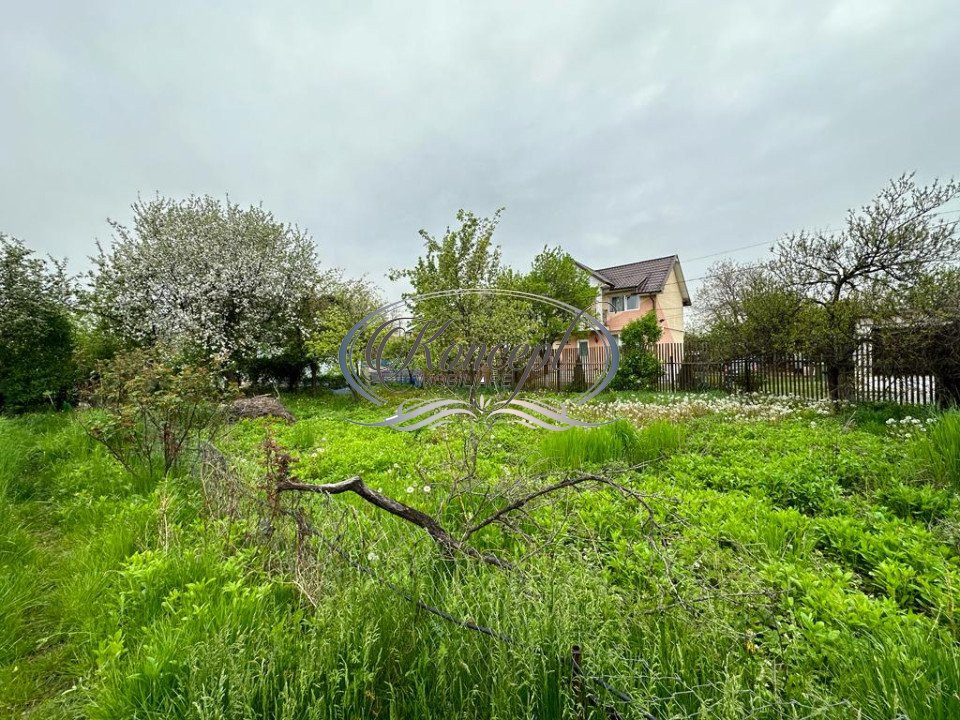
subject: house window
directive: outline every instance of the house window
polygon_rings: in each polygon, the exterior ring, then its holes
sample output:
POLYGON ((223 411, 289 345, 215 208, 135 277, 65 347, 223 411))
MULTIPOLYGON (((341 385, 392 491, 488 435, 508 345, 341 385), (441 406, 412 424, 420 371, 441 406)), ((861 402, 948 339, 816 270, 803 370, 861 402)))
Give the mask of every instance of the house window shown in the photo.
POLYGON ((579 354, 581 358, 586 359, 588 355, 588 340, 579 340, 578 346, 579 354))
POLYGON ((611 304, 612 312, 622 312, 624 308, 624 299, 622 295, 618 295, 611 298, 611 304))
POLYGON ((639 308, 639 304, 640 298, 638 294, 632 294, 626 297, 626 310, 635 310, 639 308))

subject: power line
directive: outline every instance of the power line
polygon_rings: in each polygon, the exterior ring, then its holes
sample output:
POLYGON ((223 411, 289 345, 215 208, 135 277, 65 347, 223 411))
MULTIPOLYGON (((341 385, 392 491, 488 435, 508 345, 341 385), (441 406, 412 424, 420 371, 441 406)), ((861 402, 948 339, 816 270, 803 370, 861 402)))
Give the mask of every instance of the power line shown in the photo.
MULTIPOLYGON (((703 255, 685 259, 684 261, 688 263, 719 256, 725 255, 744 250, 767 246, 773 247, 779 240, 779 238, 774 240, 769 240, 719 251, 703 255)), ((939 216, 960 213, 960 209, 942 211, 929 213, 932 216, 939 216)), ((948 221, 934 226, 934 229, 943 227, 954 224, 958 221, 948 221)), ((830 226, 826 226, 828 231, 833 231, 830 226)), ((690 278, 694 280, 699 278, 690 278)))
MULTIPOLYGON (((718 252, 711 254, 687 259, 685 262, 693 262, 697 260, 723 255, 740 250, 769 244, 772 245, 779 241, 775 241, 768 243, 760 243, 718 252)), ((736 272, 740 274, 746 271, 764 268, 765 263, 761 262, 759 263, 741 265, 736 272)), ((960 219, 955 219, 938 223, 930 227, 931 230, 937 230, 949 226, 960 224, 960 219)), ((708 273, 699 276, 689 277, 684 277, 684 283, 687 284, 693 281, 705 279, 712 276, 708 273)), ((679 286, 680 282, 678 279, 677 281, 665 282, 663 288, 679 286)), ((935 213, 930 213, 933 215, 941 215, 955 213, 960 213, 960 209, 935 213)))
POLYGON ((776 241, 766 241, 762 242, 721 251, 716 252, 709 254, 691 258, 687 258, 685 262, 692 262, 709 258, 758 247, 771 245, 776 241))

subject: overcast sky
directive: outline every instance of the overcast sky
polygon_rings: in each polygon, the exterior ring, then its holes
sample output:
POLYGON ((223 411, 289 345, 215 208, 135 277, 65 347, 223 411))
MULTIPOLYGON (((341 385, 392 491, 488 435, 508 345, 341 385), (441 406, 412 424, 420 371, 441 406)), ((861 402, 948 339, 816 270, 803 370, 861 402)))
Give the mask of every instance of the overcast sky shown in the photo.
MULTIPOLYGON (((409 265, 420 251, 419 227, 440 233, 460 206, 484 214, 506 207, 498 235, 507 262, 524 267, 543 244, 558 244, 594 267, 677 253, 694 279, 714 260, 693 258, 774 239, 793 229, 839 225, 846 208, 864 203, 891 177, 912 169, 923 179, 960 174, 960 13, 955 2, 862 0, 835 3, 703 2, 445 2, 431 3, 165 3, 5 2, 0 20, 0 230, 84 269, 97 239, 110 240, 107 216, 125 221, 136 195, 228 194, 242 204, 261 202, 281 219, 309 228, 326 263, 369 275, 394 295, 383 275, 389 267, 409 265)), ((754 247, 728 256, 748 260, 765 252, 754 247)))

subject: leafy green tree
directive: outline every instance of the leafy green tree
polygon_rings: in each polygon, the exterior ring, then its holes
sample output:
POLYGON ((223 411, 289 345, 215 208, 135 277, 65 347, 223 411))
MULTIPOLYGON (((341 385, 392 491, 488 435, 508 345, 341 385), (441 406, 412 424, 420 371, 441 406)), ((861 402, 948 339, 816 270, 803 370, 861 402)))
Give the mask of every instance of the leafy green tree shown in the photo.
POLYGON ((61 403, 70 392, 74 381, 73 332, 68 302, 71 296, 71 288, 62 263, 38 258, 18 240, 0 234, 0 409, 19 410, 42 403, 47 399, 61 403))
POLYGON ((328 285, 326 292, 317 299, 317 304, 313 312, 313 321, 305 339, 305 346, 314 383, 320 371, 336 366, 341 343, 351 327, 382 304, 382 298, 376 288, 367 279, 361 278, 347 281, 342 279, 328 285))
POLYGON ((312 388, 316 388, 320 375, 336 365, 339 346, 349 329, 365 315, 380 305, 381 299, 375 287, 365 278, 347 279, 338 271, 325 273, 323 284, 313 293, 305 297, 298 311, 299 321, 291 324, 279 345, 280 351, 256 357, 249 365, 249 373, 252 380, 258 383, 270 382, 283 383, 292 389, 302 382, 308 370, 312 388))
POLYGON ((800 293, 815 309, 805 313, 804 344, 810 353, 821 357, 825 364, 830 397, 835 401, 851 398, 855 353, 864 338, 859 330, 865 321, 880 322, 891 317, 891 309, 884 299, 891 293, 907 292, 927 274, 947 267, 956 262, 960 249, 957 220, 944 220, 939 210, 960 195, 960 184, 955 180, 935 181, 925 186, 918 185, 911 173, 893 180, 869 203, 860 210, 849 210, 844 227, 837 231, 803 231, 786 236, 774 248, 773 272, 784 286, 800 293))
POLYGON ((662 366, 652 349, 663 333, 655 311, 651 310, 642 317, 627 324, 620 333, 620 365, 612 384, 615 389, 625 390, 646 389, 651 388, 662 373, 662 366))
POLYGON ((771 273, 769 265, 749 265, 728 261, 720 261, 709 268, 698 296, 696 309, 698 322, 706 328, 700 348, 707 349, 713 361, 725 361, 736 358, 749 357, 772 358, 801 352, 804 347, 805 319, 808 304, 802 294, 785 285, 771 273))
MULTIPOLYGON (((520 278, 518 285, 524 291, 564 302, 576 308, 590 311, 597 297, 597 289, 591 284, 589 274, 577 265, 572 256, 560 248, 545 247, 534 259, 530 271, 520 278)), ((534 306, 535 323, 540 332, 542 341, 560 338, 570 321, 570 312, 539 303, 534 306)))
POLYGON ((493 234, 499 222, 502 210, 498 210, 491 218, 482 218, 462 209, 456 215, 459 226, 455 228, 448 227, 443 237, 438 239, 425 230, 419 231, 424 243, 424 253, 413 268, 392 270, 389 275, 391 280, 408 280, 415 291, 407 295, 414 306, 415 320, 419 322, 429 319, 450 323, 444 339, 481 343, 524 339, 529 337, 531 318, 528 313, 530 304, 491 293, 464 293, 424 299, 418 297, 432 292, 452 290, 500 290, 518 289, 522 283, 519 276, 501 265, 501 248, 493 242, 493 234))
POLYGON ((960 268, 950 268, 928 274, 906 292, 890 293, 886 299, 893 318, 873 324, 870 337, 873 344, 873 362, 879 372, 895 375, 928 375, 934 377, 938 402, 944 407, 960 405, 960 268))

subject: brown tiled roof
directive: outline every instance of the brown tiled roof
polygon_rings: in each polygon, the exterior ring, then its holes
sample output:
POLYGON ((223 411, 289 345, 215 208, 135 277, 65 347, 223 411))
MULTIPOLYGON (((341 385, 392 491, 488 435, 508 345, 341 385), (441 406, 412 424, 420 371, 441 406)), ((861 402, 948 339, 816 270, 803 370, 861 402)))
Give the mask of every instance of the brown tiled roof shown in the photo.
POLYGON ((668 277, 675 264, 677 265, 677 277, 684 300, 684 304, 689 304, 689 298, 677 255, 663 257, 604 268, 592 269, 578 262, 578 265, 609 286, 610 290, 633 290, 642 294, 657 294, 664 291, 668 277))
POLYGON ((600 279, 610 285, 612 289, 638 289, 642 293, 658 293, 663 291, 669 273, 677 259, 676 255, 603 268, 593 269, 580 265, 600 279))

